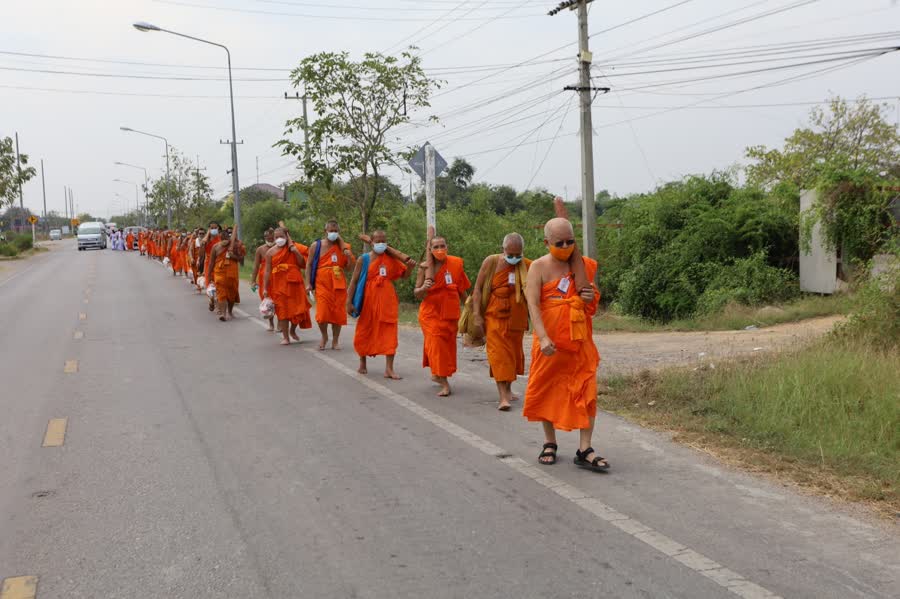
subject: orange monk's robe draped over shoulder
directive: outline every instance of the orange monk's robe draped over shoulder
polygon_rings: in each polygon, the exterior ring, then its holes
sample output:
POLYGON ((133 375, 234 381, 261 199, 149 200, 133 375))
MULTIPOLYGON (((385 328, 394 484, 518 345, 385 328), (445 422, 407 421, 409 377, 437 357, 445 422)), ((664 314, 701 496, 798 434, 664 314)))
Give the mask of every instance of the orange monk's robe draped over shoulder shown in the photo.
POLYGON ((239 258, 244 255, 244 248, 242 242, 235 242, 235 252, 233 258, 227 258, 227 248, 222 248, 216 259, 212 272, 218 301, 225 302, 240 303, 239 286, 239 258))
MULTIPOLYGON (((265 265, 265 259, 264 257, 258 272, 257 276, 256 283, 258 287, 258 293, 260 300, 264 300, 264 287, 265 265)), ((271 286, 271 280, 270 282, 270 288, 271 286)))
POLYGON ((372 253, 370 257, 370 262, 365 286, 363 306, 355 328, 354 347, 359 356, 395 355, 398 344, 399 301, 392 281, 402 278, 406 271, 406 266, 401 262, 384 254, 380 255, 372 253))
MULTIPOLYGON (((523 375, 525 363, 523 345, 524 334, 528 327, 528 311, 524 293, 516 294, 516 266, 509 265, 501 255, 498 263, 499 267, 492 279, 491 294, 484 315, 484 324, 486 339, 486 351, 490 368, 490 376, 499 382, 514 382, 518 375, 523 375)), ((526 271, 530 267, 531 261, 526 259, 524 261, 526 271)))
MULTIPOLYGON (((600 293, 595 289, 594 301, 586 305, 577 293, 571 272, 564 283, 559 279, 545 283, 541 291, 541 315, 547 334, 556 346, 556 353, 548 358, 540 350, 540 341, 534 336, 531 363, 523 410, 523 415, 530 421, 549 421, 557 429, 566 431, 588 428, 590 419, 596 415, 597 373, 600 357, 592 336, 591 318, 596 311, 600 293)), ((593 280, 597 267, 597 261, 583 257, 588 279, 593 280)))
POLYGON ((132 251, 133 249, 135 239, 133 233, 129 233, 126 237, 126 250, 128 251, 132 251))
MULTIPOLYGON (((297 265, 296 258, 289 247, 283 247, 272 258, 272 263, 269 294, 275 304, 275 311, 279 322, 289 322, 304 329, 310 329, 312 325, 309 312, 310 308, 307 300, 302 270, 297 265)), ((300 249, 300 244, 295 244, 300 249)))
MULTIPOLYGON (((338 244, 332 244, 331 248, 320 253, 315 283, 316 309, 316 321, 321 324, 325 323, 339 325, 347 325, 346 303, 347 299, 347 282, 344 270, 356 260, 351 253, 349 257, 342 252, 338 244)), ((311 251, 316 251, 313 245, 311 251)))
POLYGON ((464 269, 464 264, 461 258, 448 255, 444 263, 435 275, 434 285, 430 288, 420 306, 418 318, 424 336, 423 367, 430 367, 433 375, 443 377, 453 376, 457 369, 457 345, 458 323, 460 316, 460 299, 471 286, 464 269))

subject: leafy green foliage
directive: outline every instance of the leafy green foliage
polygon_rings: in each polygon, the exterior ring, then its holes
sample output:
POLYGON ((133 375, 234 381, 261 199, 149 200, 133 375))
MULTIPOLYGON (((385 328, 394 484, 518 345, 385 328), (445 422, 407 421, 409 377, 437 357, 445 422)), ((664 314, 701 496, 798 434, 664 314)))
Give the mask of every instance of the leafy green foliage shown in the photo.
POLYGON ((263 232, 271 227, 277 227, 280 220, 286 219, 292 214, 288 205, 278 199, 268 199, 251 205, 242 214, 243 240, 247 247, 255 247, 263 242, 263 232))
POLYGON ((0 208, 9 205, 13 205, 19 198, 19 187, 35 176, 36 170, 32 167, 27 166, 28 162, 28 154, 19 153, 20 166, 17 167, 14 142, 11 137, 0 138, 0 208))
POLYGON ((171 207, 173 227, 184 228, 204 224, 214 216, 218 208, 211 195, 212 191, 208 177, 193 164, 191 160, 173 148, 170 148, 170 168, 168 185, 164 174, 150 181, 146 190, 148 203, 147 211, 150 219, 162 225, 166 225, 168 208, 171 207))

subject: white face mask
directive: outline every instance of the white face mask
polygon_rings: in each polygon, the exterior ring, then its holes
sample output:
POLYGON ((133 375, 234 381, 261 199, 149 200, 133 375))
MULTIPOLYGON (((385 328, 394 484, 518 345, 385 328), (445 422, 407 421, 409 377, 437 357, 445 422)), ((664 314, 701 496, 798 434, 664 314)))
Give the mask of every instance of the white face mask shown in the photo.
POLYGON ((219 232, 218 229, 213 228, 209 230, 209 232, 210 236, 214 236, 218 235, 219 232))
POLYGON ((329 241, 334 242, 338 239, 339 235, 339 232, 327 232, 327 237, 329 241))
POLYGON ((287 242, 286 238, 276 238, 275 240, 275 244, 279 247, 283 247, 285 246, 287 242))
POLYGON ((200 239, 195 239, 195 247, 198 248, 202 245, 201 244, 200 239))
POLYGON ((271 247, 275 245, 275 242, 273 241, 266 241, 265 244, 269 247, 271 247))

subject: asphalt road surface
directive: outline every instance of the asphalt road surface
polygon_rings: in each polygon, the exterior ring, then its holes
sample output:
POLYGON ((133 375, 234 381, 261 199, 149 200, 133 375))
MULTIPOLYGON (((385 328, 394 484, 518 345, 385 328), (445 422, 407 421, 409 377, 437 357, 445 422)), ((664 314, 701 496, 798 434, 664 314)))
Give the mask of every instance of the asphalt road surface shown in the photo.
MULTIPOLYGON (((284 348, 250 316, 220 324, 185 282, 137 255, 109 251, 77 252, 71 242, 0 277, 0 319, 3 341, 0 368, 0 573, 11 599, 28 596, 35 581, 37 598, 310 598, 481 597, 540 598, 897 597, 900 592, 900 543, 896 529, 722 466, 692 450, 606 414, 600 414, 595 446, 612 461, 612 473, 600 476, 573 467, 576 434, 561 434, 558 465, 537 466, 541 431, 518 413, 497 413, 495 391, 481 363, 462 360, 451 399, 439 399, 421 366, 421 342, 416 331, 402 331, 398 367, 404 381, 384 381, 381 358, 371 360, 369 377, 356 376, 350 329, 342 351, 316 352, 315 333, 303 331, 305 343, 284 348)), ((257 303, 246 288, 244 309, 253 314, 257 303)))

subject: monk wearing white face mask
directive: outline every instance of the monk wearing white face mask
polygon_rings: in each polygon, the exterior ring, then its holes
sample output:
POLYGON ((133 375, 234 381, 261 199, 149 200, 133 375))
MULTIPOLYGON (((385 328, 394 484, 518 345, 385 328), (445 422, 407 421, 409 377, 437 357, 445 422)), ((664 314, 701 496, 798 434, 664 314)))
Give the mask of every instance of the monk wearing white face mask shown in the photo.
MULTIPOLYGON (((264 291, 265 260, 266 254, 275 244, 274 233, 274 229, 270 228, 263 233, 264 243, 257 247, 255 252, 254 265, 251 279, 252 283, 250 291, 257 292, 261 300, 264 299, 264 291)), ((269 332, 275 332, 274 319, 274 315, 267 318, 269 332)))

